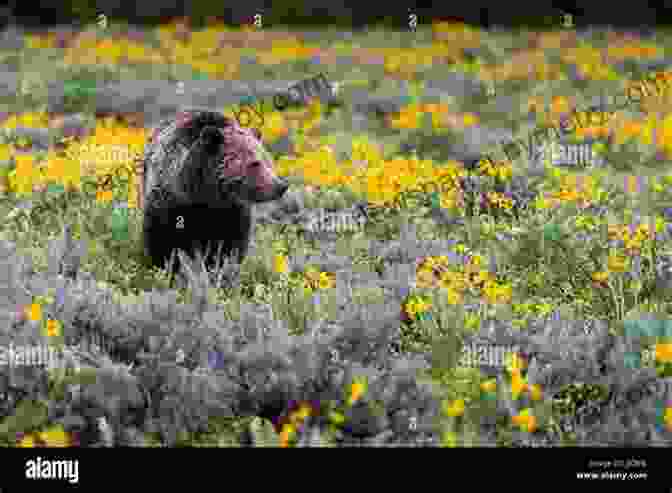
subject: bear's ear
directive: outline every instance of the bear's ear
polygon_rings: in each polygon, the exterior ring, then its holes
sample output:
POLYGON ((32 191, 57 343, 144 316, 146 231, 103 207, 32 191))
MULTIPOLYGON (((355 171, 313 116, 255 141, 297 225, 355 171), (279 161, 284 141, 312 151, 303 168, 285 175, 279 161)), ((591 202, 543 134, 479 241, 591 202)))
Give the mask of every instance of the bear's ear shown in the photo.
POLYGON ((203 128, 201 132, 200 137, 204 144, 206 151, 210 154, 216 154, 224 139, 223 135, 217 127, 208 125, 203 128))
POLYGON ((224 117, 222 123, 222 127, 233 127, 237 124, 236 123, 235 119, 227 117, 224 117))

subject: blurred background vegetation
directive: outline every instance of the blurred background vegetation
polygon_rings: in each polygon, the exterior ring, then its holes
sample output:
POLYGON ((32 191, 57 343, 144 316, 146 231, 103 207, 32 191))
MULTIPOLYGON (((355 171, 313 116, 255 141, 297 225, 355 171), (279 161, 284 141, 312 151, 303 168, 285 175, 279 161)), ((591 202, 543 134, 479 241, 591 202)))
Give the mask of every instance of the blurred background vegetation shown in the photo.
POLYGON ((672 7, 650 7, 640 2, 636 6, 625 4, 620 7, 612 4, 608 11, 599 5, 562 10, 544 3, 470 2, 466 5, 457 5, 453 2, 432 2, 431 7, 421 7, 408 2, 385 6, 383 16, 378 2, 364 3, 347 0, 336 2, 317 2, 313 0, 249 0, 245 2, 215 3, 204 0, 181 1, 177 0, 165 0, 149 2, 139 2, 127 0, 99 0, 94 3, 87 0, 41 0, 38 5, 12 0, 4 11, 0 10, 0 20, 13 18, 14 22, 23 25, 72 24, 89 22, 101 13, 116 21, 125 20, 133 24, 158 24, 175 17, 188 17, 203 24, 207 18, 215 18, 227 24, 237 25, 253 23, 254 14, 262 14, 266 25, 301 25, 353 27, 357 28, 373 24, 391 27, 408 27, 410 13, 417 15, 419 23, 428 23, 429 19, 458 20, 470 24, 479 24, 487 27, 495 25, 554 26, 564 13, 571 14, 578 24, 614 24, 636 27, 659 25, 665 22, 672 7))

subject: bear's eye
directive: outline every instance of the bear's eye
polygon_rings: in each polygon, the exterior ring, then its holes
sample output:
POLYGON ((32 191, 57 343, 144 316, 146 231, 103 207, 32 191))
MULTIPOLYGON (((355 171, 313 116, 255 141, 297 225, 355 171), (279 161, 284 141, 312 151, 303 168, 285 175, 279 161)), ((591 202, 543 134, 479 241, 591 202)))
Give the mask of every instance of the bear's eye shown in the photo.
POLYGON ((224 167, 228 168, 231 164, 233 162, 236 160, 236 156, 232 154, 226 154, 221 157, 220 162, 220 163, 224 165, 224 167))
POLYGON ((251 168, 255 168, 261 166, 261 162, 257 161, 253 162, 249 165, 251 168))

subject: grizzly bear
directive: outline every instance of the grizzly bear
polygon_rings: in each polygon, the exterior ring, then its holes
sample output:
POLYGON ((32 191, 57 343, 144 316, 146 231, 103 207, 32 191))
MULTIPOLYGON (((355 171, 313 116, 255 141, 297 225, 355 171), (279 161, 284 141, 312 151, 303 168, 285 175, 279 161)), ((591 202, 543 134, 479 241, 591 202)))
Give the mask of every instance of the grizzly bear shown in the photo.
POLYGON ((144 247, 154 267, 165 268, 176 250, 182 250, 192 258, 198 252, 202 253, 208 269, 220 264, 227 256, 234 256, 238 262, 242 262, 247 253, 254 226, 253 204, 280 199, 289 187, 287 181, 277 176, 273 170, 273 159, 263 146, 260 132, 256 129, 242 128, 232 119, 213 111, 184 111, 172 119, 161 122, 151 136, 141 162, 140 197, 139 204, 144 213, 143 232, 144 247))

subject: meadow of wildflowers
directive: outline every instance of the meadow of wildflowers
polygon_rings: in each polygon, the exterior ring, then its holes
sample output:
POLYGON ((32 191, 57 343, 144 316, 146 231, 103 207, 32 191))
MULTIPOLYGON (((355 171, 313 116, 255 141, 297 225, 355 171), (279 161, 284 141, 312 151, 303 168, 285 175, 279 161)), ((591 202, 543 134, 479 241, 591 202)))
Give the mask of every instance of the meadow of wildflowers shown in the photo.
MULTIPOLYGON (((376 446, 667 445, 672 441, 672 224, 672 105, 664 83, 655 92, 618 70, 621 62, 665 60, 666 45, 610 33, 603 39, 587 39, 570 30, 523 34, 489 33, 463 25, 434 23, 426 43, 411 48, 392 45, 376 30, 355 41, 282 39, 249 37, 255 56, 224 41, 236 31, 216 24, 198 31, 176 25, 158 27, 147 40, 126 36, 122 27, 102 33, 85 30, 58 40, 54 34, 26 34, 24 55, 47 80, 62 69, 68 78, 68 111, 89 117, 78 132, 66 132, 65 117, 43 101, 17 97, 13 111, 4 116, 0 160, 0 343, 27 346, 66 345, 71 363, 47 374, 51 385, 29 387, 42 400, 22 401, 20 392, 0 405, 0 443, 10 446, 376 446), (301 81, 324 69, 328 80, 342 82, 337 104, 313 99, 303 106, 265 113, 259 128, 281 175, 289 178, 292 188, 280 203, 261 208, 254 248, 242 266, 224 265, 214 273, 204 273, 198 259, 184 263, 183 285, 172 291, 165 271, 149 268, 142 250, 135 161, 151 132, 137 113, 101 114, 86 80, 145 78, 148 70, 166 80, 220 81, 261 79, 270 71, 301 81), (568 168, 548 154, 533 164, 528 153, 507 152, 504 160, 491 157, 497 143, 484 138, 473 157, 455 151, 455 145, 519 119, 514 137, 556 128, 573 115, 583 122, 564 133, 570 145, 590 146, 591 158, 568 168), (484 88, 496 80, 495 90, 460 98, 429 86, 457 71, 484 88), (106 387, 105 398, 92 403, 111 424, 104 429, 85 415, 72 419, 84 388, 106 387), (596 94, 637 94, 638 105, 586 110, 596 94), (37 151, 27 129, 48 129, 51 141, 47 149, 37 151), (468 49, 498 54, 497 62, 465 60, 468 49), (503 117, 492 110, 505 99, 517 101, 503 117), (102 351, 78 345, 95 336, 102 351), (50 403, 48 417, 35 402, 50 403)), ((24 364, 25 379, 38 381, 45 368, 24 364)), ((663 66, 646 80, 668 81, 671 73, 663 66)), ((235 104, 213 108, 235 117, 235 104)))

